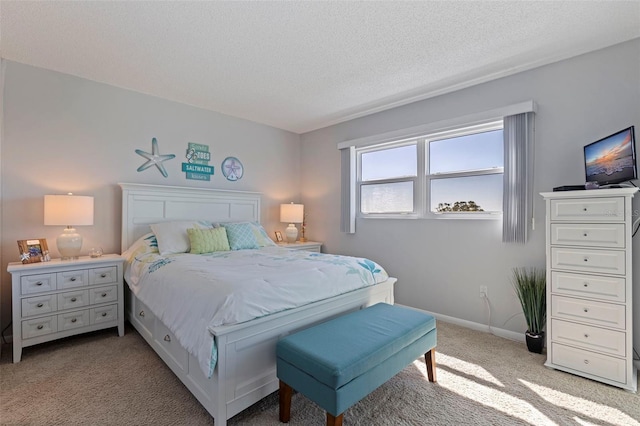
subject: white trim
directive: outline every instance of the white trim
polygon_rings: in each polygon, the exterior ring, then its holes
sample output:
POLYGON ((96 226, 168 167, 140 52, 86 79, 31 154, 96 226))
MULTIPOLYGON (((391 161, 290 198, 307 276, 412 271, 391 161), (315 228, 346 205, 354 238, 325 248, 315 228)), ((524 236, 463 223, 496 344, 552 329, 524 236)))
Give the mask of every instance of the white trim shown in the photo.
POLYGON ((433 316, 438 320, 460 326, 474 330, 488 333, 511 340, 521 342, 526 342, 524 332, 520 333, 494 327, 490 327, 487 325, 461 319, 416 308, 396 303, 394 304, 427 313, 433 316))
POLYGON ((337 149, 344 149, 352 146, 359 148, 382 143, 389 142, 399 139, 406 139, 414 137, 418 137, 433 133, 446 131, 461 127, 468 127, 477 124, 483 124, 487 122, 501 119, 506 116, 528 112, 536 112, 537 106, 533 100, 530 100, 520 103, 454 118, 394 131, 341 142, 337 144, 337 149))

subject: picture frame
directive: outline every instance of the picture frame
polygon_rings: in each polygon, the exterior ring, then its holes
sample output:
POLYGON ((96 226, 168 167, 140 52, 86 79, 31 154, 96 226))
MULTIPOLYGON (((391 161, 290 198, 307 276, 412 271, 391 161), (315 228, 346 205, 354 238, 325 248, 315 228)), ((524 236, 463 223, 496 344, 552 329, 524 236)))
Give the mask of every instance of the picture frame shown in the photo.
POLYGON ((50 261, 50 257, 46 239, 40 238, 42 239, 33 239, 19 240, 17 241, 20 255, 20 259, 23 264, 42 262, 50 261))
POLYGON ((283 242, 284 240, 281 232, 279 231, 275 231, 276 241, 279 242, 283 242))

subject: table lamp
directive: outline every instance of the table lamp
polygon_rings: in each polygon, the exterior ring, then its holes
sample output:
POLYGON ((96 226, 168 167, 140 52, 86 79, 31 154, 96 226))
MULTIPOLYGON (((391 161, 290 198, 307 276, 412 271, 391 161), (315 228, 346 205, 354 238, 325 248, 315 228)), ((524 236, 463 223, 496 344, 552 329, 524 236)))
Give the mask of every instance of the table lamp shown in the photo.
POLYGON ((62 234, 56 239, 57 248, 60 253, 62 260, 78 259, 82 246, 82 236, 78 234, 73 226, 78 226, 93 225, 94 207, 94 198, 90 196, 77 196, 70 193, 67 195, 44 195, 44 225, 51 225, 66 226, 62 234))
POLYGON ((292 204, 281 204, 280 209, 280 221, 289 224, 285 231, 287 242, 292 243, 296 242, 298 234, 298 231, 295 225, 297 223, 302 223, 304 215, 304 205, 291 203, 292 204))

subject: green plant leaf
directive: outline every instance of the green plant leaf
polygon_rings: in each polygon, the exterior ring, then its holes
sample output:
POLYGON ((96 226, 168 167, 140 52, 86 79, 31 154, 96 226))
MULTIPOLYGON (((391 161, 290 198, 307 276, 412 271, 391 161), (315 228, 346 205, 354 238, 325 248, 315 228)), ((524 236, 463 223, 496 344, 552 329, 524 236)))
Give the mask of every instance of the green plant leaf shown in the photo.
POLYGON ((513 276, 512 281, 514 289, 522 307, 529 332, 537 334, 542 332, 546 324, 546 273, 543 269, 518 267, 513 269, 513 276))

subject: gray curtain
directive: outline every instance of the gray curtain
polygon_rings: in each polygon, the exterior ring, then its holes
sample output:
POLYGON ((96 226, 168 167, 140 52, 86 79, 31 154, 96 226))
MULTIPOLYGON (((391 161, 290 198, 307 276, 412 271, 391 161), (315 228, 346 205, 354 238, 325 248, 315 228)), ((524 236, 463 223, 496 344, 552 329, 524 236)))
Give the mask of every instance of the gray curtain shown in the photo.
POLYGON ((356 166, 355 147, 351 146, 340 150, 341 158, 341 231, 345 233, 355 233, 355 180, 356 166))
POLYGON ((506 243, 519 243, 523 244, 527 242, 529 226, 532 220, 533 204, 533 159, 534 153, 533 149, 534 141, 533 131, 534 123, 534 113, 528 112, 504 117, 504 177, 503 200, 503 226, 502 241, 506 243))

